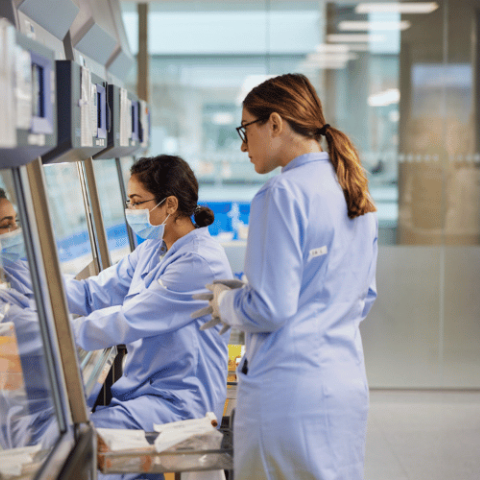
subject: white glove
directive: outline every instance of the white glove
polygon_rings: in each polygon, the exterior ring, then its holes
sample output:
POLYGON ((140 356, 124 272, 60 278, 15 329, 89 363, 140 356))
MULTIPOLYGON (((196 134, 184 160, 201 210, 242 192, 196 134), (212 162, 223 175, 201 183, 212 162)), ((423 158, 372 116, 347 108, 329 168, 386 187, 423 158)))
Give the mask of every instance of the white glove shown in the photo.
POLYGON ((198 300, 205 300, 209 301, 209 305, 192 313, 191 318, 198 318, 210 314, 212 315, 212 319, 200 327, 201 330, 205 330, 214 326, 222 322, 223 327, 218 334, 223 334, 231 327, 221 320, 219 308, 219 297, 221 292, 243 287, 245 285, 242 281, 234 279, 228 279, 226 280, 217 280, 212 284, 207 285, 205 287, 213 293, 196 294, 191 297, 198 300))

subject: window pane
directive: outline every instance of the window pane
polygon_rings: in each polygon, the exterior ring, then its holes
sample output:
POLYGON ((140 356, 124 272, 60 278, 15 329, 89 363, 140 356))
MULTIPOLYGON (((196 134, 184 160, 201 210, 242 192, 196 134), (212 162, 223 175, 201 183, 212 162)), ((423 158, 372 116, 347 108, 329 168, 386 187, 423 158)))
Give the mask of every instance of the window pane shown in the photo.
POLYGON ((110 160, 98 160, 93 162, 94 169, 102 214, 107 236, 108 246, 112 263, 117 263, 124 256, 130 252, 129 240, 128 240, 124 210, 125 206, 121 195, 119 179, 116 165, 114 159, 110 160))
POLYGON ((50 212, 57 244, 59 258, 62 273, 77 274, 90 264, 93 259, 92 249, 87 225, 87 221, 79 176, 76 163, 62 163, 44 166, 50 212))

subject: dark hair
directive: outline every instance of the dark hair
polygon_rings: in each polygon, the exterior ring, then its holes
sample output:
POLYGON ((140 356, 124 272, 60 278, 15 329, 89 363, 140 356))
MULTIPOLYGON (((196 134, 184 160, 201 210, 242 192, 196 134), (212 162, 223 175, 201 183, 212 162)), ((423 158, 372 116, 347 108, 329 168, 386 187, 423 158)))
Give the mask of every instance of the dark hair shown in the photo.
POLYGON ((164 155, 160 155, 155 157, 143 157, 134 163, 130 169, 131 176, 135 175, 142 184, 146 190, 153 194, 157 203, 169 196, 175 196, 178 201, 177 217, 189 217, 194 216, 195 224, 201 227, 207 226, 213 223, 214 219, 214 213, 210 208, 197 205, 198 197, 198 183, 196 178, 188 163, 178 156, 164 155))
POLYGON ((253 88, 243 101, 243 105, 250 113, 258 118, 263 118, 262 123, 266 123, 273 112, 277 112, 282 118, 286 120, 295 132, 302 135, 319 141, 322 134, 326 136, 330 158, 335 170, 339 183, 343 190, 347 204, 349 217, 353 218, 377 210, 368 192, 368 182, 357 151, 348 137, 340 131, 330 126, 323 128, 326 124, 321 102, 313 86, 305 75, 299 74, 287 74, 272 78, 253 88))
POLYGON ((8 199, 6 195, 6 193, 4 189, 2 188, 0 188, 0 199, 8 199))

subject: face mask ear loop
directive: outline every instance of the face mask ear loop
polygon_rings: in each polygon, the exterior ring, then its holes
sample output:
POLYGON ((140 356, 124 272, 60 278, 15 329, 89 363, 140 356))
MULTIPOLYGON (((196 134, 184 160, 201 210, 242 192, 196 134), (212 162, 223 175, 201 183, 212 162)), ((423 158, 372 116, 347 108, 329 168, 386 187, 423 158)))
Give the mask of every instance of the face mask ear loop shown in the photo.
POLYGON ((172 214, 168 214, 166 218, 162 224, 160 225, 165 225, 168 219, 171 215, 172 214))
POLYGON ((149 209, 149 213, 155 209, 165 201, 167 197, 166 197, 161 201, 154 207, 150 210, 149 209))

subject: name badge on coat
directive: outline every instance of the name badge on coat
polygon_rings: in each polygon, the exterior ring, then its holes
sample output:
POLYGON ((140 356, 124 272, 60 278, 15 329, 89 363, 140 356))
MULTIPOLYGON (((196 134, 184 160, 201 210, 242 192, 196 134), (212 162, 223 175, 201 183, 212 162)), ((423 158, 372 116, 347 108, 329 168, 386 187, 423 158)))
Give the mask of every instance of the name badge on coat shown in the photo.
POLYGON ((327 246, 324 246, 310 250, 308 260, 309 261, 314 258, 317 257, 325 255, 328 251, 327 246))

